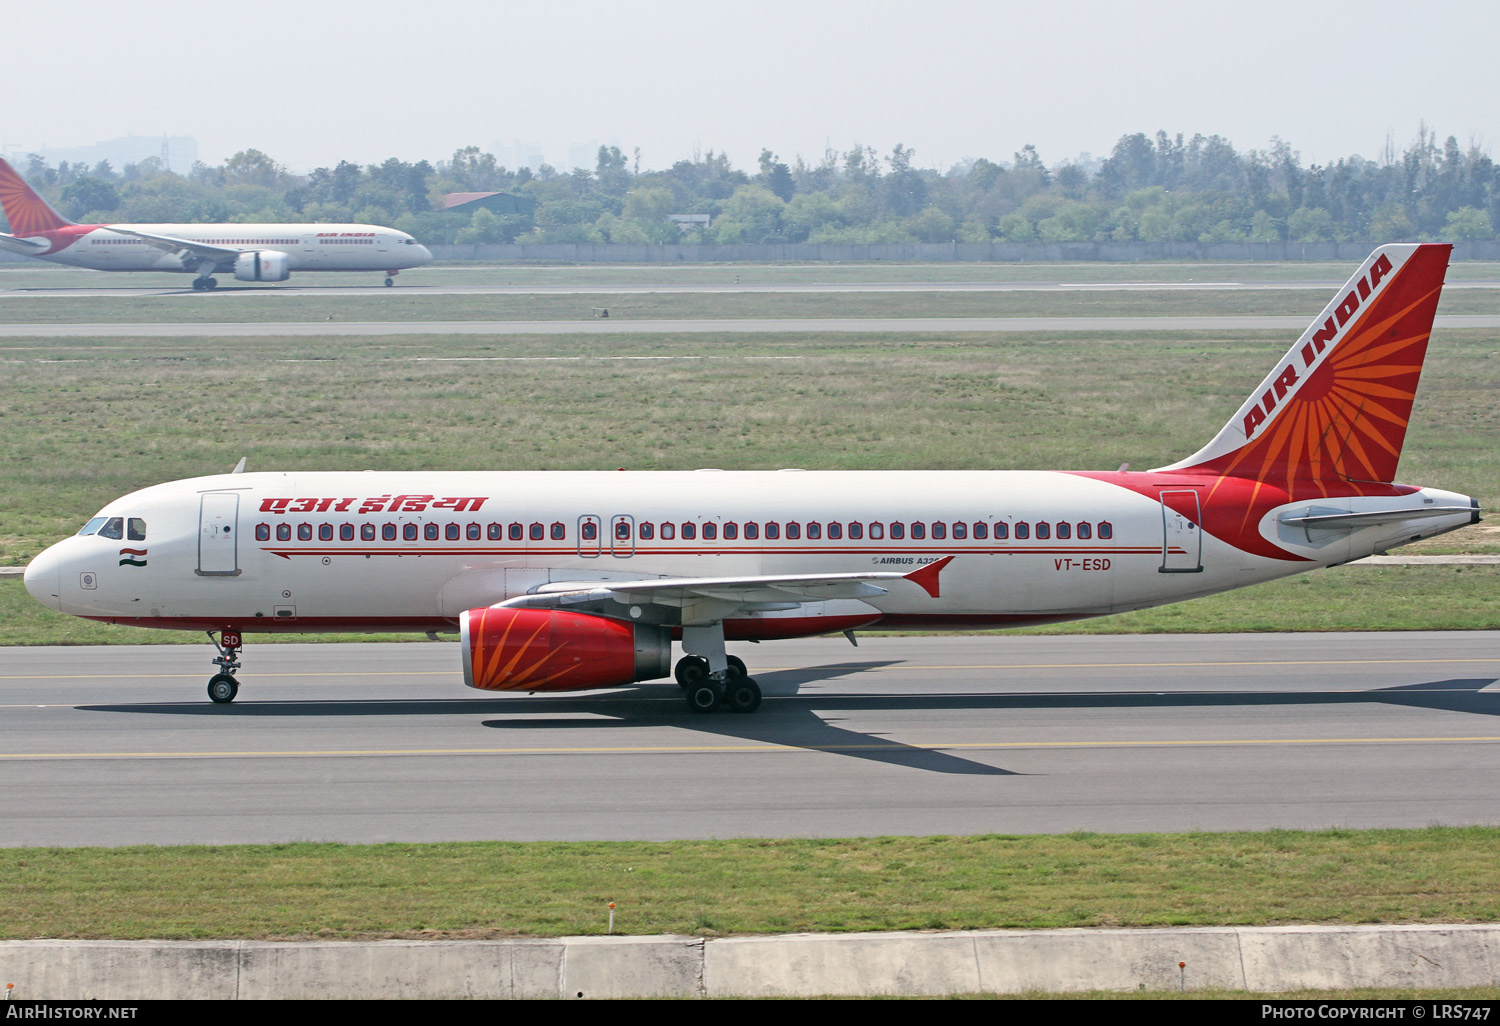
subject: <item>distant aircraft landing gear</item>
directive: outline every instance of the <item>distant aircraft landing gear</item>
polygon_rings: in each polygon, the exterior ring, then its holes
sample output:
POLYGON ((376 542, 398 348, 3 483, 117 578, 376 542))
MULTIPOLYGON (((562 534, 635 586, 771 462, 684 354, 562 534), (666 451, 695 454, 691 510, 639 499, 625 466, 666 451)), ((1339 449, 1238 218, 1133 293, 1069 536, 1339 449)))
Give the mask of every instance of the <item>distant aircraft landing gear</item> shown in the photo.
POLYGON ((215 704, 227 704, 234 701, 238 690, 238 683, 234 675, 241 666, 238 656, 242 647, 241 635, 237 631, 226 630, 219 633, 221 638, 215 639, 212 630, 207 634, 219 653, 211 662, 221 667, 221 671, 211 678, 207 687, 208 696, 215 704))
POLYGON ((217 283, 215 278, 205 276, 195 278, 192 283, 192 286, 195 291, 210 291, 216 288, 217 283))

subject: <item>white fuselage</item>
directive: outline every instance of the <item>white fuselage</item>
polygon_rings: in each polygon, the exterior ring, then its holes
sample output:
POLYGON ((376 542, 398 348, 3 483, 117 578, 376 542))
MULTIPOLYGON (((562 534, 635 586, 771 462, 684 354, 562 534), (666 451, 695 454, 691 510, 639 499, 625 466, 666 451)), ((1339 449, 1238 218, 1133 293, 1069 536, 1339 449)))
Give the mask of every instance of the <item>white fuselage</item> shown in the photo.
MULTIPOLYGON (((392 228, 357 224, 122 224, 117 227, 144 235, 175 239, 242 252, 285 253, 290 271, 390 271, 421 266, 431 261, 431 253, 408 234, 392 228)), ((33 238, 50 243, 50 249, 29 254, 48 261, 98 270, 123 271, 160 271, 204 273, 203 259, 195 255, 181 253, 139 236, 111 230, 109 225, 80 225, 56 229, 33 238)), ((231 273, 235 261, 221 258, 209 273, 231 273)))
POLYGON ((109 503, 91 523, 139 521, 140 538, 80 535, 51 546, 28 566, 25 585, 42 603, 70 614, 153 627, 282 631, 453 629, 461 614, 561 583, 814 573, 907 572, 948 556, 938 597, 907 581, 894 580, 877 595, 752 610, 724 622, 728 637, 787 637, 872 626, 915 628, 993 627, 1074 619, 1173 602, 1338 563, 1472 522, 1472 500, 1449 492, 1395 486, 1394 494, 1317 500, 1358 513, 1432 504, 1461 512, 1318 534, 1286 528, 1277 515, 1311 509, 1307 500, 1272 507, 1238 540, 1212 535, 1212 487, 1200 478, 1146 473, 1083 476, 1062 472, 591 472, 265 473, 224 475, 153 486, 109 503), (1201 503, 1204 518, 1181 516, 1201 503))

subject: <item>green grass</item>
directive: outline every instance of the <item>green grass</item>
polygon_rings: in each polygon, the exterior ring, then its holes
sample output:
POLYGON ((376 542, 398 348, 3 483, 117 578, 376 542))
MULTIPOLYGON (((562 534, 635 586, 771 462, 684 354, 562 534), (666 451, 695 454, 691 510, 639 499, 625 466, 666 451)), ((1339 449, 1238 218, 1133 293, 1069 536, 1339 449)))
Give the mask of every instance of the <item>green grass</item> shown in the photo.
POLYGON ((710 935, 946 929, 1491 922, 1500 917, 1500 829, 1436 827, 1418 830, 963 837, 579 843, 305 844, 170 848, 0 849, 0 938, 315 938, 556 936, 601 934, 613 900, 617 933, 710 935))
MULTIPOLYGON (((1289 344, 1283 333, 1177 333, 1122 334, 753 335, 726 341, 702 335, 290 338, 9 339, 1 341, 0 440, 0 565, 22 565, 44 546, 72 532, 103 504, 138 487, 230 469, 244 455, 252 470, 403 469, 755 469, 794 466, 831 469, 1113 469, 1126 460, 1139 469, 1179 459, 1214 434, 1289 344)), ((1500 504, 1500 465, 1492 451, 1500 426, 1500 349, 1495 331, 1445 330, 1431 345, 1399 478, 1476 495, 1487 509, 1500 504)), ((1496 551, 1500 538, 1484 524, 1441 538, 1423 550, 1496 551)))
MULTIPOLYGON (((1246 632, 1453 630, 1500 630, 1500 566, 1347 567, 1321 571, 1178 604, 1068 624, 1004 632, 1023 634, 1223 633, 1246 632)), ((45 608, 27 596, 19 577, 0 578, 0 645, 207 644, 201 632, 153 630, 99 623, 68 616, 45 608)), ((292 634, 254 635, 252 643, 420 640, 424 635, 292 634)))
MULTIPOLYGON (((250 298, 225 289, 209 294, 40 298, 0 298, 0 324, 95 323, 226 323, 230 322, 588 320, 605 308, 612 319, 928 317, 1025 317, 1297 315, 1311 318, 1323 308, 1330 296, 1321 290, 1267 289, 1251 291, 906 292, 824 293, 455 294, 435 295, 413 290, 377 290, 361 295, 281 295, 250 298)), ((1440 305, 1442 314, 1492 314, 1500 311, 1500 288, 1446 292, 1440 305)))

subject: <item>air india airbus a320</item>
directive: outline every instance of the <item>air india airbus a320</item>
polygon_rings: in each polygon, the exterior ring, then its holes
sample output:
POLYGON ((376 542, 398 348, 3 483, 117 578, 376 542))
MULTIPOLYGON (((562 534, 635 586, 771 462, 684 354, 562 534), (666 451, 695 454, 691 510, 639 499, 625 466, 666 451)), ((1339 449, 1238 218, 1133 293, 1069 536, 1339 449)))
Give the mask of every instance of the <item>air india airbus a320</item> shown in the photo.
POLYGON ((193 289, 205 292, 216 287, 215 273, 232 273, 238 281, 285 282, 293 271, 385 271, 385 285, 391 286, 398 271, 430 263, 432 254, 407 233, 381 226, 358 224, 77 224, 61 216, 36 194, 9 164, 0 158, 0 201, 13 234, 0 233, 0 250, 57 263, 98 270, 194 272, 193 289))
POLYGON ((726 655, 725 639, 774 640, 872 628, 960 630, 1068 621, 1179 601, 1346 562, 1478 521, 1479 504, 1467 495, 1393 483, 1451 246, 1391 244, 1373 253, 1214 438, 1186 459, 1149 471, 767 472, 235 473, 152 486, 111 502, 73 536, 45 550, 24 571, 27 590, 52 609, 109 623, 206 631, 219 650, 208 692, 215 703, 234 700, 244 632, 459 631, 464 679, 474 689, 543 692, 591 689, 667 677, 675 639, 685 652, 674 670, 692 711, 754 711, 762 694, 739 660, 726 655))

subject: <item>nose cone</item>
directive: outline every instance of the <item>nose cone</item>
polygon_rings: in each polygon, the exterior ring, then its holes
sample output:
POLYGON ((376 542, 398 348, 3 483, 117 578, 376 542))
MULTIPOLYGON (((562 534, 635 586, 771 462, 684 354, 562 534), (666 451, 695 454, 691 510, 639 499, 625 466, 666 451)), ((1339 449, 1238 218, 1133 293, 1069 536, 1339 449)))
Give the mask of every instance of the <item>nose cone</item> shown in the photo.
POLYGON ((60 590, 60 576, 62 560, 57 551, 57 546, 52 546, 33 559, 25 568, 23 578, 25 587, 34 599, 45 606, 57 610, 61 609, 60 590))
POLYGON ((420 244, 416 244, 413 248, 416 252, 416 257, 418 264, 423 265, 430 263, 433 259, 432 253, 424 246, 420 244))

